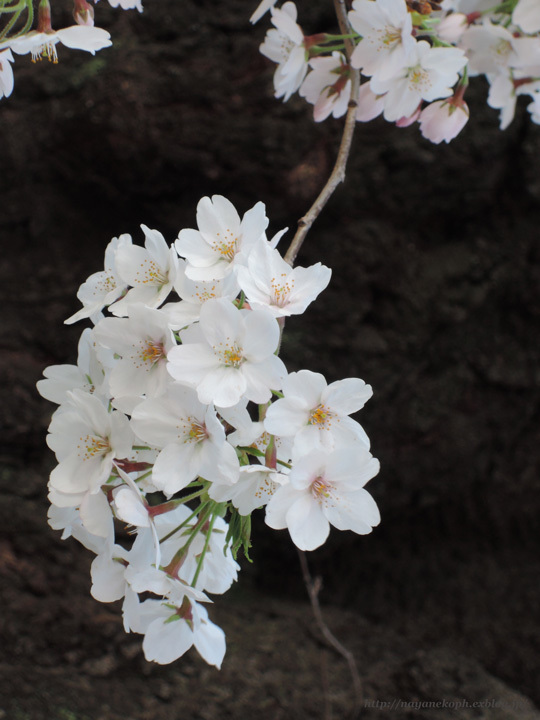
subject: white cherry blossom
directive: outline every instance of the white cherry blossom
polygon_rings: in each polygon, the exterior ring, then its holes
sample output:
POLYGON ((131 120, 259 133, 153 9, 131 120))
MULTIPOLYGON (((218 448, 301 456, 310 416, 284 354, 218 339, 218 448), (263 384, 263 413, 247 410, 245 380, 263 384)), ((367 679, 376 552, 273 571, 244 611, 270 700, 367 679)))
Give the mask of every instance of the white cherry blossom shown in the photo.
POLYGON ((14 83, 13 71, 11 65, 14 60, 11 50, 8 48, 0 49, 0 99, 3 97, 9 97, 13 89, 14 83))
POLYGON ((143 650, 147 660, 163 664, 173 662, 194 646, 206 662, 220 669, 226 648, 225 636, 222 630, 208 619, 208 613, 204 607, 195 602, 185 601, 178 607, 171 607, 171 603, 165 603, 155 600, 146 600, 141 606, 142 619, 140 632, 144 632, 143 650))
POLYGON ((266 505, 279 487, 288 482, 287 476, 273 468, 266 467, 257 463, 241 467, 238 481, 233 486, 217 485, 212 485, 209 490, 209 496, 219 502, 231 501, 238 510, 240 514, 246 516, 251 514, 256 509, 266 505))
POLYGON ((450 96, 458 78, 458 72, 467 64, 467 59, 462 50, 455 48, 433 48, 425 41, 417 42, 407 60, 407 65, 394 76, 386 80, 381 80, 377 75, 370 80, 371 89, 376 95, 384 94, 384 118, 389 121, 396 121, 403 117, 408 117, 413 114, 422 100, 431 101, 450 96))
MULTIPOLYGON (((211 403, 224 408, 236 405, 242 397, 257 403, 267 402, 271 396, 271 390, 278 390, 287 372, 283 363, 274 353, 279 341, 279 328, 274 317, 266 310, 240 311, 228 300, 219 299, 206 301, 201 310, 199 326, 202 342, 186 343, 173 348, 169 353, 169 373, 178 382, 196 387, 199 401, 205 404, 211 403)), ((181 333, 182 340, 187 336, 181 333)))
POLYGON ((362 444, 351 447, 340 447, 329 453, 321 450, 313 450, 310 454, 296 460, 289 475, 289 483, 277 489, 266 507, 266 524, 275 529, 288 529, 294 543, 301 550, 313 550, 323 544, 328 536, 331 524, 340 530, 351 530, 359 534, 368 534, 380 521, 380 515, 375 501, 363 487, 379 470, 379 464, 362 444))
POLYGON ((234 448, 226 441, 225 432, 212 406, 204 405, 199 401, 194 390, 184 386, 171 385, 166 395, 154 400, 146 400, 135 408, 132 415, 131 424, 134 431, 142 440, 162 449, 153 467, 153 481, 156 487, 169 496, 179 491, 199 476, 211 481, 234 483, 238 476, 239 464, 234 448))
POLYGON ((381 80, 386 80, 398 74, 402 69, 410 64, 409 59, 416 43, 415 39, 412 35, 412 21, 405 0, 354 0, 351 11, 348 16, 351 26, 362 38, 351 56, 351 66, 360 69, 365 76, 375 76, 381 80))
POLYGON ((109 378, 110 392, 113 398, 138 397, 144 394, 155 397, 164 391, 168 381, 167 364, 167 353, 176 344, 172 332, 169 328, 166 314, 159 310, 139 305, 130 307, 130 318, 103 318, 94 329, 95 336, 99 343, 121 357, 115 363, 109 378))
POLYGON ((266 431, 274 435, 285 437, 294 437, 294 450, 301 453, 312 448, 320 447, 333 448, 337 441, 360 442, 369 448, 369 439, 360 425, 348 416, 362 408, 372 395, 372 388, 359 378, 349 378, 332 383, 328 385, 323 375, 307 370, 290 373, 283 383, 283 398, 278 399, 267 409, 264 424, 266 431))
POLYGON ((288 316, 303 313, 307 307, 328 285, 331 275, 331 269, 319 263, 307 268, 297 266, 293 269, 281 256, 277 250, 271 248, 267 242, 263 240, 258 242, 248 258, 247 265, 238 267, 237 274, 239 285, 245 293, 251 307, 256 308, 264 307, 276 317, 288 316))
POLYGON ((74 25, 60 30, 46 32, 32 31, 26 34, 8 41, 9 47, 17 54, 31 54, 33 62, 46 58, 53 62, 58 62, 56 46, 59 42, 69 48, 84 50, 94 55, 96 51, 108 47, 112 44, 109 33, 103 29, 91 26, 74 25))
POLYGON ((173 290, 176 279, 178 258, 174 248, 170 248, 160 232, 141 225, 143 231, 145 235, 145 247, 129 244, 121 244, 116 253, 116 267, 120 276, 131 288, 123 298, 115 303, 110 309, 112 313, 118 316, 130 315, 130 306, 139 303, 143 303, 149 307, 156 308, 163 303, 169 294, 173 290))
POLYGON ((67 399, 67 393, 77 388, 90 394, 96 394, 104 400, 108 388, 105 375, 106 370, 98 358, 96 351, 96 345, 93 332, 90 328, 86 328, 81 335, 78 347, 78 356, 77 365, 68 364, 49 366, 44 371, 45 379, 38 381, 36 385, 39 393, 46 399, 57 404, 63 404, 67 399))
POLYGON ((77 293, 77 297, 83 303, 83 308, 66 320, 66 324, 70 324, 85 318, 91 318, 95 323, 103 316, 101 312, 104 307, 110 305, 120 298, 127 289, 128 285, 119 275, 116 266, 116 255, 119 249, 126 246, 131 246, 132 242, 131 236, 126 233, 117 238, 113 238, 106 249, 105 254, 104 270, 93 274, 81 285, 77 293))
POLYGON ((297 15, 297 10, 294 2, 287 2, 279 9, 271 8, 272 22, 275 27, 269 30, 263 43, 260 47, 260 52, 274 62, 279 63, 274 75, 275 97, 287 101, 291 96, 301 85, 306 75, 308 68, 308 57, 304 42, 304 35, 300 26, 296 23, 297 15))
POLYGON ((188 265, 185 269, 186 276, 195 281, 210 281, 224 278, 239 264, 245 263, 250 252, 256 242, 265 236, 265 231, 268 225, 264 204, 259 202, 241 218, 231 202, 222 196, 215 195, 211 198, 205 197, 200 200, 197 207, 197 220, 198 230, 190 229, 181 230, 175 244, 178 254, 187 259, 188 265))
POLYGON ((56 454, 59 464, 51 473, 50 484, 53 489, 66 493, 97 493, 111 474, 114 458, 126 458, 131 452, 133 437, 127 418, 118 411, 109 412, 98 398, 78 390, 68 393, 68 402, 55 413, 49 426, 48 445, 56 454))
POLYGON ((319 123, 331 115, 336 118, 340 117, 346 113, 351 94, 350 67, 341 53, 334 51, 330 57, 318 57, 311 59, 309 63, 311 70, 300 87, 299 94, 314 106, 314 120, 319 123))

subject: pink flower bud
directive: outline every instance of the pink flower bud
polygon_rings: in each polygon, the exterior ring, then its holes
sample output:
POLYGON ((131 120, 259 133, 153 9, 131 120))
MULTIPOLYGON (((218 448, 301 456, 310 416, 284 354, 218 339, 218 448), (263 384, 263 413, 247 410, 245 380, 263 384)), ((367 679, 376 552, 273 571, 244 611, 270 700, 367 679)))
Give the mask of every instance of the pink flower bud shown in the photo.
POLYGON ((441 100, 431 103, 421 112, 419 122, 422 135, 433 143, 438 144, 444 141, 448 143, 459 134, 469 119, 469 112, 467 104, 461 99, 455 97, 448 100, 441 100))

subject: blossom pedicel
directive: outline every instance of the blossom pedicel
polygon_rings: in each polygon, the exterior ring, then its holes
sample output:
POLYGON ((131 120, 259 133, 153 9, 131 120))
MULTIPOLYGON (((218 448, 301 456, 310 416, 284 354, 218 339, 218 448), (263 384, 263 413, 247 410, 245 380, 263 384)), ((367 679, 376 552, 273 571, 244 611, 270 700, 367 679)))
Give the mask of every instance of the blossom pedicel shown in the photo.
POLYGON ((220 668, 225 652, 225 633, 208 619, 204 603, 210 602, 208 595, 224 593, 236 579, 239 568, 235 560, 239 548, 249 551, 252 511, 266 506, 266 523, 275 529, 286 528, 299 549, 312 550, 324 543, 331 525, 363 534, 379 523, 378 508, 364 486, 378 471, 378 461, 371 456, 366 432, 349 415, 361 409, 372 393, 371 387, 355 377, 328 384, 322 375, 305 370, 289 374, 277 353, 283 316, 302 313, 329 282, 331 271, 319 263, 307 268, 289 266, 274 247, 282 232, 269 242, 265 232, 268 225, 264 204, 258 203, 241 218, 227 198, 216 196, 200 200, 197 213, 198 230, 182 230, 171 248, 159 233, 144 226, 145 248, 133 244, 128 234, 113 239, 105 251, 105 270, 91 275, 77 293, 83 307, 65 322, 86 318, 95 325, 82 333, 77 364, 47 367, 37 390, 58 406, 49 428, 48 443, 59 461, 49 478, 50 525, 72 535, 96 555, 92 567, 92 595, 103 603, 122 599, 125 630, 144 634, 143 649, 147 660, 168 664, 194 646, 206 661, 220 668), (116 543, 114 534, 122 522, 133 528, 131 548, 116 543))

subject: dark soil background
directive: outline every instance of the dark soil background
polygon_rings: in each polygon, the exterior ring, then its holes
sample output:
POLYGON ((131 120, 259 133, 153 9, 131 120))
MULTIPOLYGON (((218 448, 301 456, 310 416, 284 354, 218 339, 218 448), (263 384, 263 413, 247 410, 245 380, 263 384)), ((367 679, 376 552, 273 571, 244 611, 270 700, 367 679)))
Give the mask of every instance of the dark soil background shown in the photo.
MULTIPOLYGON (((46 523, 46 481, 55 461, 44 442, 52 407, 38 396, 34 386, 46 365, 76 361, 76 342, 82 328, 62 325, 77 308, 76 290, 89 274, 102 268, 104 249, 111 237, 127 231, 142 243, 141 223, 160 229, 171 243, 181 227, 194 227, 196 203, 204 195, 225 194, 244 212, 261 199, 266 203, 272 231, 296 224, 328 176, 339 141, 341 121, 316 125, 301 99, 284 104, 272 98, 272 67, 258 52, 268 21, 251 28, 247 21, 256 0, 148 0, 143 14, 111 10, 102 0, 95 17, 113 36, 114 46, 93 56, 60 48, 60 64, 31 65, 28 57, 16 57, 14 94, 0 106, 1 349, 0 552, 0 717, 6 720, 189 720, 345 717, 353 696, 346 663, 321 641, 307 603, 294 549, 286 532, 269 532, 261 517, 255 522, 253 559, 229 597, 217 598, 210 614, 227 632, 228 652, 221 672, 206 666, 193 652, 166 668, 144 662, 139 636, 123 634, 119 607, 96 603, 89 595, 89 553, 72 541, 62 542, 46 523)), ((334 379, 359 375, 374 387, 374 396, 360 417, 383 469, 370 488, 381 508, 382 524, 368 537, 334 531, 326 546, 308 556, 313 572, 323 577, 321 597, 329 625, 356 655, 369 704, 362 715, 369 720, 383 718, 540 718, 539 492, 540 438, 540 127, 530 124, 524 105, 510 129, 500 133, 495 112, 485 106, 485 89, 479 81, 470 98, 471 123, 449 147, 432 146, 413 128, 399 130, 381 120, 358 127, 346 180, 313 228, 297 261, 305 265, 320 261, 334 269, 330 287, 304 315, 287 322, 282 355, 290 370, 306 367, 334 379), (447 707, 417 709, 405 702, 447 702, 447 707), (399 699, 402 707, 381 707, 399 699)), ((298 2, 306 32, 327 29, 333 16, 330 1, 298 2)))

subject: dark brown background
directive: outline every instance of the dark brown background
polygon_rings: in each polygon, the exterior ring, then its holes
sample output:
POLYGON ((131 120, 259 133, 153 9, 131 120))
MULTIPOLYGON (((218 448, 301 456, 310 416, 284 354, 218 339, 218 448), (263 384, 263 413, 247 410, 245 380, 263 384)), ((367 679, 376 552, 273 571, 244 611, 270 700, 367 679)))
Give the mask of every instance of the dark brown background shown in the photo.
MULTIPOLYGON (((0 533, 0 716, 9 720, 130 720, 321 717, 329 704, 340 719, 352 699, 346 665, 320 642, 304 596, 296 555, 285 532, 268 532, 260 515, 255 522, 253 560, 234 591, 216 601, 210 615, 225 628, 230 646, 221 672, 206 667, 193 652, 168 668, 145 664, 138 637, 123 634, 119 607, 96 604, 88 594, 90 554, 71 541, 61 542, 46 524, 46 481, 54 461, 44 442, 52 407, 36 395, 35 384, 46 365, 75 361, 79 327, 61 324, 78 307, 75 291, 88 275, 102 267, 104 248, 111 237, 127 231, 142 243, 141 223, 160 229, 171 243, 181 227, 194 227, 196 203, 202 195, 224 194, 243 212, 260 200, 266 203, 272 231, 296 224, 329 174, 339 139, 341 121, 316 125, 301 99, 284 104, 272 98, 271 66, 258 52, 268 21, 251 28, 246 21, 256 0, 147 0, 144 13, 112 11, 101 1, 95 18, 112 32, 114 47, 91 56, 61 48, 58 66, 16 58, 14 94, 0 106, 1 354, 2 395, 0 533)), ((358 375, 374 386, 374 397, 360 416, 383 468, 370 487, 382 510, 382 525, 366 538, 334 531, 326 546, 309 556, 314 571, 325 578, 321 594, 331 626, 356 654, 368 699, 520 701, 497 709, 401 709, 396 718, 539 718, 540 714, 524 697, 540 705, 539 662, 538 532, 540 443, 540 128, 530 124, 524 104, 509 131, 498 131, 496 112, 485 106, 486 89, 479 80, 470 95, 471 123, 451 146, 432 146, 413 128, 399 130, 381 120, 359 126, 346 180, 314 227, 297 261, 303 265, 321 261, 334 269, 330 287, 304 315, 287 323, 282 354, 290 370, 306 367, 334 379, 358 375)), ((330 1, 298 3, 306 32, 326 30, 333 19, 330 1)), ((363 713, 368 720, 393 717, 397 710, 371 707, 363 713)))

